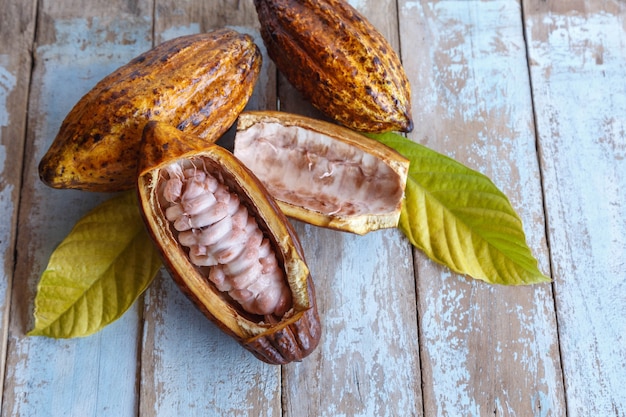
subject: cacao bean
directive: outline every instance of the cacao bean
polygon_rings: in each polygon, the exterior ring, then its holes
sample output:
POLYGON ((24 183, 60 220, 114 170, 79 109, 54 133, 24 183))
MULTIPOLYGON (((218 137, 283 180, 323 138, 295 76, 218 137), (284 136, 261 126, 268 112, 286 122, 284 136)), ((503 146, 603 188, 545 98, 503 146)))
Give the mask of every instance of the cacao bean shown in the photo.
POLYGON ((229 29, 218 29, 210 32, 179 37, 165 42, 142 54, 104 78, 76 103, 64 120, 57 135, 39 165, 39 175, 43 182, 54 188, 73 188, 91 191, 119 191, 134 187, 142 130, 148 120, 162 121, 203 138, 208 142, 216 141, 234 122, 251 95, 261 67, 261 55, 251 36, 229 29))
POLYGON ((172 277, 181 289, 207 317, 260 359, 268 363, 281 364, 302 359, 312 352, 318 344, 321 331, 313 284, 298 237, 289 222, 259 180, 226 149, 214 144, 207 145, 200 138, 163 123, 149 122, 144 129, 137 187, 142 214, 148 230, 157 246, 172 277))
POLYGON ((409 161, 394 150, 379 142, 335 124, 285 112, 265 111, 248 111, 240 114, 237 124, 233 154, 246 165, 262 182, 288 216, 314 225, 362 234, 378 229, 396 227, 398 223, 408 174, 409 161))

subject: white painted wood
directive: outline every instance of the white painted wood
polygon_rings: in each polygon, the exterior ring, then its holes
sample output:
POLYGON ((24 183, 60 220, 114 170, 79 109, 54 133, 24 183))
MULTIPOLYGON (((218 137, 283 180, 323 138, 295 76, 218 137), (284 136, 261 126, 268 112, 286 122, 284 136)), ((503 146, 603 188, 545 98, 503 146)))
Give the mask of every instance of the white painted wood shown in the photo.
MULTIPOLYGON (((296 223, 316 285, 324 333, 318 350, 301 362, 282 367, 264 365, 206 320, 162 272, 146 295, 124 317, 101 332, 88 338, 61 341, 24 336, 32 325, 32 305, 38 280, 52 250, 67 234, 77 219, 108 195, 49 189, 39 182, 35 168, 71 106, 102 77, 152 45, 176 36, 228 25, 259 37, 253 0, 183 1, 75 0, 41 1, 0 0, 0 170, 0 213, 11 220, 0 225, 0 259, 4 267, 0 281, 0 343, 6 344, 6 363, 3 368, 2 416, 293 416, 553 416, 626 416, 626 291, 624 278, 626 159, 626 5, 620 0, 587 0, 399 1, 351 0, 399 48, 413 87, 415 130, 410 137, 490 176, 511 200, 523 219, 528 240, 543 272, 553 275, 554 284, 514 288, 492 286, 453 274, 414 252, 397 229, 356 236, 296 223), (33 43, 35 7, 39 7, 37 43, 33 43), (32 48, 35 66, 31 75, 29 52, 32 48)), ((321 117, 289 87, 265 55, 264 69, 249 108, 275 108, 278 93, 282 109, 321 117)))
POLYGON ((302 363, 286 365, 285 388, 285 411, 288 416, 422 416, 419 358, 411 255, 404 238, 398 230, 379 231, 360 236, 320 229, 300 223, 298 229, 305 249, 305 253, 315 281, 323 329, 320 347, 302 363))
MULTIPOLYGON (((320 346, 307 361, 285 367, 285 413, 289 416, 422 416, 421 384, 415 303, 415 290, 411 247, 399 230, 383 230, 360 236, 326 230, 298 223, 298 229, 315 284, 323 328, 320 346)), ((349 1, 359 10, 387 37, 392 45, 397 49, 397 12, 393 2, 367 1, 349 1)), ((278 86, 282 110, 322 117, 284 81, 278 86)))
MULTIPOLYGON (((7 105, 7 98, 13 91, 17 83, 16 74, 8 68, 9 54, 2 54, 0 58, 0 177, 1 184, 0 189, 0 211, 6 220, 0 224, 0 263, 3 267, 0 273, 0 326, 1 344, 0 354, 2 358, 0 362, 0 369, 4 369, 4 358, 6 358, 6 342, 8 330, 8 321, 10 301, 11 285, 13 277, 15 238, 15 231, 17 219, 17 210, 18 192, 14 189, 20 185, 15 182, 16 175, 20 170, 21 166, 16 170, 6 169, 9 157, 16 149, 10 146, 3 134, 4 129, 8 126, 10 114, 7 105)), ((21 133, 23 138, 24 131, 16 133, 21 133)), ((23 143, 20 139, 19 144, 23 143)), ((2 384, 0 382, 0 391, 2 384)))
POLYGON ((624 270, 626 265, 626 75, 626 5, 619 1, 584 1, 559 4, 525 1, 527 33, 544 184, 562 354, 569 415, 626 415, 626 282, 624 270))
MULTIPOLYGON (((0 41, 0 213, 2 217, 0 224, 0 291, 0 369, 4 370, 5 365, 11 290, 15 261, 15 246, 18 208, 23 160, 23 154, 26 131, 26 113, 31 63, 29 47, 34 37, 34 15, 36 7, 35 3, 26 1, 13 5, 10 1, 0 0, 0 41)), ((0 392, 2 392, 4 377, 0 382, 0 392)))
POLYGON ((165 273, 153 283, 147 294, 145 310, 146 321, 144 335, 140 415, 145 416, 183 416, 187 417, 202 416, 281 416, 280 366, 264 364, 222 332, 202 314, 195 307, 180 291, 171 278, 165 273))
MULTIPOLYGON (((402 58, 414 91, 413 109, 416 127, 411 138, 489 176, 509 198, 523 220, 529 243, 544 273, 550 274, 545 240, 541 186, 535 143, 532 107, 519 2, 509 0, 493 1, 399 1, 402 58)), ((537 415, 564 416, 564 402, 553 299, 550 284, 516 288, 493 286, 453 274, 417 253, 418 305, 425 416, 475 416, 494 415, 522 416, 537 415)))
POLYGON ((55 135, 65 115, 79 98, 105 75, 149 46, 150 21, 127 15, 115 21, 80 19, 59 19, 40 22, 39 44, 35 51, 35 64, 29 110, 29 145, 26 152, 24 182, 21 194, 20 219, 17 247, 17 263, 13 288, 8 352, 2 410, 3 416, 134 416, 137 405, 136 392, 137 358, 139 339, 138 308, 134 307, 120 320, 96 335, 84 339, 60 340, 24 336, 32 326, 32 307, 37 283, 52 250, 69 232, 74 223, 94 205, 109 196, 84 192, 52 190, 38 180, 37 165, 55 135))
MULTIPOLYGON (((245 416, 249 415, 268 416, 281 416, 281 368, 263 363, 222 332, 197 310, 188 299, 183 296, 168 274, 164 272, 156 284, 151 287, 147 294, 144 315, 144 336, 142 349, 141 398, 140 412, 142 416, 245 416)), ((156 29, 155 37, 158 41, 223 26, 228 26, 240 32, 250 34, 262 45, 258 32, 254 27, 257 18, 251 1, 220 5, 195 1, 161 1, 157 3, 156 29), (237 20, 238 12, 248 17, 248 21, 237 20), (227 15, 231 18, 225 21, 220 15, 227 15)), ((275 75, 269 59, 264 53, 264 63, 260 79, 249 102, 248 108, 265 108, 275 101, 275 75)))

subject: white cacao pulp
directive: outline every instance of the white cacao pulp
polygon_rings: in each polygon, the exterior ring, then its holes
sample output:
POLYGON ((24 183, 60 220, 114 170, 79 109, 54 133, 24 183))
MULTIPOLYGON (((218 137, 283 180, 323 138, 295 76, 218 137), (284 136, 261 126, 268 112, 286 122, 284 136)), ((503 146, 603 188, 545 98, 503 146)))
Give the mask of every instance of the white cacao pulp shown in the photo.
POLYGON ((396 227, 399 220, 408 172, 409 161, 392 149, 379 142, 337 125, 289 113, 264 111, 260 112, 244 112, 239 116, 233 154, 259 178, 287 216, 315 225, 362 234, 378 229, 396 227))
POLYGON ((202 159, 174 162, 161 171, 163 176, 160 188, 161 202, 167 219, 176 230, 179 243, 187 248, 190 262, 201 269, 206 267, 206 275, 219 291, 225 292, 251 314, 281 316, 291 307, 291 294, 284 275, 269 241, 263 234, 255 218, 241 202, 237 195, 229 190, 218 174, 214 176, 207 171, 202 159))
POLYGON ((275 198, 288 201, 296 205, 310 207, 321 212, 348 215, 368 214, 386 212, 390 205, 395 206, 403 194, 403 185, 398 179, 398 175, 383 161, 355 147, 335 140, 319 133, 293 126, 284 126, 278 123, 265 122, 238 133, 236 155, 241 160, 261 179, 275 198))

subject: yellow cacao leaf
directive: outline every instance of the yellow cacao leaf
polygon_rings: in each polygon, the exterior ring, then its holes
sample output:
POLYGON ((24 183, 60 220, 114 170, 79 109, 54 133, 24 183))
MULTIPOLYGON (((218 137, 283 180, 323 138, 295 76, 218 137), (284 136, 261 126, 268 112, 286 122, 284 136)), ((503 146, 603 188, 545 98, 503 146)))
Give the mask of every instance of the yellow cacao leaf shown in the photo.
POLYGON ((58 338, 68 338, 86 336, 94 333, 121 317, 150 284, 161 265, 160 257, 143 225, 135 192, 125 192, 102 203, 79 220, 69 234, 52 253, 47 266, 40 279, 35 300, 35 326, 28 334, 58 338))

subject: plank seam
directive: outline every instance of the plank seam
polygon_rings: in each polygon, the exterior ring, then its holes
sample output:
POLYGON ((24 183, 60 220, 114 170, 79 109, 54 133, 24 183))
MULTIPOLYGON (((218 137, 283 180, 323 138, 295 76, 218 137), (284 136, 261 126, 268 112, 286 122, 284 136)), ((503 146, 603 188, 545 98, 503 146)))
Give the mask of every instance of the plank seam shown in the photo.
MULTIPOLYGON (((552 272, 554 269, 550 240, 548 211, 546 206, 545 185, 541 154, 540 134, 537 123, 538 119, 535 102, 534 87, 531 67, 531 63, 529 39, 526 23, 526 1, 520 1, 522 33, 524 44, 526 59, 526 66, 528 75, 532 115, 538 171, 541 188, 543 215, 544 213, 544 233, 546 240, 549 275, 552 279, 551 286, 551 291, 553 307, 555 313, 556 331, 556 335, 559 352, 559 365, 562 370, 563 358, 563 354, 561 346, 559 327, 560 329, 558 309, 555 294, 556 290, 552 272)), ((567 388, 564 372, 561 372, 561 380, 563 387, 563 396, 565 407, 565 417, 569 415, 567 388)))
MULTIPOLYGON (((419 299, 418 294, 419 289, 418 280, 419 271, 416 267, 417 263, 416 258, 416 249, 410 248, 411 257, 411 261, 413 269, 413 281, 415 308, 416 329, 417 341, 417 363, 419 364, 420 376, 420 386, 415 389, 419 391, 419 396, 421 404, 420 414, 422 417, 426 415, 426 407, 424 399, 424 388, 425 384, 422 360, 423 355, 420 334, 420 319, 419 308, 416 306, 419 299)), ((403 53, 401 27, 400 23, 401 11, 400 0, 394 1, 395 7, 395 12, 397 23, 398 54, 402 63, 403 53)))
POLYGON ((35 4, 33 16, 33 30, 29 45, 30 71, 28 78, 26 90, 26 96, 27 100, 25 110, 22 121, 23 129, 22 160, 21 171, 16 188, 19 192, 15 209, 15 231, 12 244, 13 246, 11 276, 7 283, 6 294, 9 295, 2 325, 3 325, 4 356, 2 359, 2 378, 0 381, 0 391, 2 395, 0 402, 0 414, 4 416, 4 389, 7 377, 7 365, 9 353, 9 325, 13 308, 13 290, 15 277, 17 269, 18 249, 19 234, 20 228, 18 227, 20 223, 22 198, 22 189, 26 173, 26 153, 28 145, 28 139, 30 130, 28 121, 31 103, 30 99, 35 62, 35 46, 37 41, 37 37, 40 5, 42 0, 32 0, 35 4))
MULTIPOLYGON (((135 381, 136 379, 136 394, 135 413, 137 417, 141 417, 143 412, 143 401, 142 390, 141 388, 143 384, 144 364, 144 348, 146 344, 146 321, 145 317, 146 305, 146 295, 148 291, 145 291, 142 295, 136 302, 141 302, 142 306, 138 310, 138 314, 140 315, 138 325, 138 333, 140 336, 137 342, 137 362, 135 381)), ((153 48, 156 46, 156 18, 157 20, 156 6, 157 0, 152 0, 151 31, 151 44, 153 48)))

